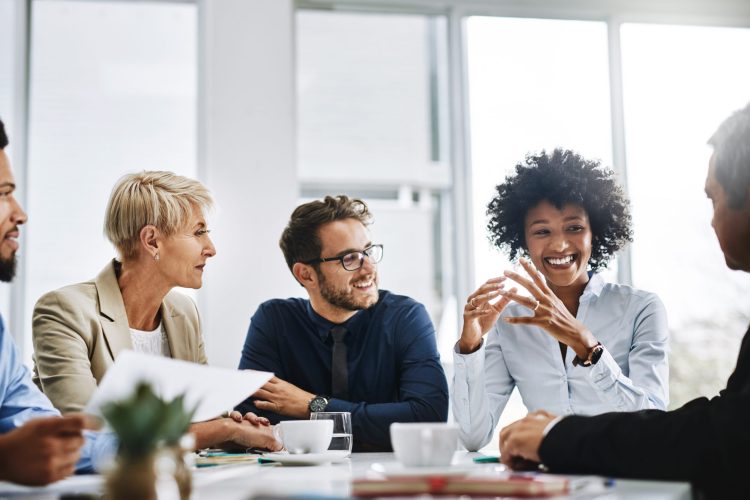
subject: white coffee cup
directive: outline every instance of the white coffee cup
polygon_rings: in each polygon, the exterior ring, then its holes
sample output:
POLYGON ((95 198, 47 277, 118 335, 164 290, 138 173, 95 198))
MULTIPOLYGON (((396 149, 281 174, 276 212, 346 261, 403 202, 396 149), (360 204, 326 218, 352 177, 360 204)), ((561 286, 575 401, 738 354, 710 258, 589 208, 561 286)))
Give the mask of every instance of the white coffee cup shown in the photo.
POLYGON ((458 445, 458 428, 457 424, 441 423, 393 423, 390 427, 390 433, 392 444, 396 458, 401 464, 407 467, 438 466, 450 465, 458 445))
POLYGON ((281 422, 274 427, 274 434, 277 439, 282 442, 287 451, 291 453, 320 453, 326 451, 331 443, 333 432, 333 420, 291 420, 281 422))

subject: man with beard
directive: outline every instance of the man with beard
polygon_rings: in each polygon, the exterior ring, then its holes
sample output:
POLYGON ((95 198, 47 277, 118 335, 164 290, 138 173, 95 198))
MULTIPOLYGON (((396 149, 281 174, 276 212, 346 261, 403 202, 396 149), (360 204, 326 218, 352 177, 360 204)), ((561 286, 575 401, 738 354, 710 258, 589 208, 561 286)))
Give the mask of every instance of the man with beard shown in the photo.
POLYGON ((304 204, 295 209, 280 241, 280 246, 293 276, 307 291, 309 298, 274 299, 261 304, 252 318, 238 368, 271 371, 277 376, 237 408, 243 411, 253 411, 275 422, 286 419, 307 419, 312 411, 351 412, 355 451, 391 451, 389 427, 392 422, 446 421, 448 408, 447 384, 436 347, 435 331, 423 305, 409 298, 378 289, 377 264, 383 256, 383 247, 372 242, 367 228, 371 215, 364 201, 342 195, 304 204))
MULTIPOLYGON (((0 316, 0 480, 32 485, 42 485, 62 479, 76 471, 92 470, 92 461, 99 463, 104 455, 114 454, 115 444, 112 434, 102 435, 83 432, 90 423, 83 415, 70 415, 62 417, 47 398, 33 383, 28 368, 22 363, 20 354, 12 338, 6 331, 0 316)), ((26 222, 27 216, 14 196, 15 182, 5 150, 9 142, 3 124, 0 120, 0 281, 11 282, 15 274, 16 254, 18 248, 19 226, 26 222)))
MULTIPOLYGON (((750 329, 742 341, 736 369, 719 395, 709 400, 704 397, 693 400, 673 411, 646 410, 633 413, 607 413, 591 417, 575 416, 557 417, 543 411, 533 413, 503 429, 500 434, 501 461, 514 468, 524 467, 541 462, 553 473, 597 474, 617 477, 688 481, 707 498, 748 498, 746 475, 750 461, 750 329)), ((728 268, 750 272, 750 123, 750 104, 725 120, 708 142, 714 148, 704 190, 714 206, 712 224, 728 268)))

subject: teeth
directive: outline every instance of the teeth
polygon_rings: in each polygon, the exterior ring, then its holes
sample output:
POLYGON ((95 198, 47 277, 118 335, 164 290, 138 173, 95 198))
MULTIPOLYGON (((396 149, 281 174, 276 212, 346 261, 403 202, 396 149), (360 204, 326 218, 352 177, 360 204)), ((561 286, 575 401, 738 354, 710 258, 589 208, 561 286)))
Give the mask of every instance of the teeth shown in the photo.
POLYGON ((361 288, 369 287, 373 283, 372 280, 369 281, 361 283, 355 283, 353 286, 361 288))
POLYGON ((548 258, 546 259, 550 264, 555 265, 562 265, 567 264, 573 261, 574 256, 573 255, 569 255, 567 256, 559 259, 553 258, 548 258))

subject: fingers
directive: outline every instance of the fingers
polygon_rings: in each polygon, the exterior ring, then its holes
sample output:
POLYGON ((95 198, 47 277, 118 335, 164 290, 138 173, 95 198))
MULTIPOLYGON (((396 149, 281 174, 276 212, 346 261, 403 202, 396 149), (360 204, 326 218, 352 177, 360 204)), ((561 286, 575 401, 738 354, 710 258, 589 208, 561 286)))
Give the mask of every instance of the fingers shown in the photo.
POLYGON ((86 426, 86 418, 80 414, 74 414, 69 416, 59 417, 50 417, 37 419, 30 421, 28 425, 33 425, 37 434, 60 434, 64 435, 68 434, 77 435, 81 435, 86 426))
MULTIPOLYGON (((493 304, 491 304, 492 308, 498 313, 501 313, 510 302, 511 300, 508 296, 503 296, 500 300, 493 304)), ((514 287, 509 290, 512 294, 517 292, 517 288, 514 287)))
POLYGON ((257 409, 269 411, 278 412, 279 408, 278 403, 272 402, 270 401, 256 400, 253 402, 257 409))
POLYGON ((492 307, 482 309, 478 308, 469 310, 465 310, 463 315, 465 319, 479 317, 487 315, 497 313, 493 309, 494 306, 490 306, 492 307))
POLYGON ((512 280, 522 286, 532 294, 535 298, 540 299, 544 297, 543 293, 535 283, 519 274, 513 271, 507 270, 504 273, 506 277, 510 278, 512 280))
POLYGON ((507 278, 504 276, 499 276, 501 277, 492 278, 488 280, 470 295, 467 299, 467 304, 476 305, 480 297, 497 290, 503 288, 504 284, 503 283, 507 278))
POLYGON ((283 444, 278 441, 274 439, 273 442, 268 444, 267 448, 272 451, 281 451, 283 448, 283 444))
POLYGON ((516 302, 532 310, 536 310, 539 303, 537 299, 521 295, 514 291, 510 291, 500 290, 499 294, 508 299, 516 302))
POLYGON ((503 283, 508 279, 504 276, 500 276, 498 277, 490 278, 476 290, 473 294, 469 296, 469 300, 473 297, 484 294, 502 287, 503 283))
POLYGON ((248 421, 255 425, 270 426, 270 422, 267 418, 258 416, 252 412, 248 412, 243 416, 244 420, 248 421))
POLYGON ((69 454, 78 452, 85 442, 83 436, 72 436, 60 439, 60 448, 63 453, 69 454))
POLYGON ((522 266, 526 271, 532 279, 534 283, 542 293, 550 292, 545 279, 541 272, 537 269, 531 261, 525 258, 520 258, 519 261, 522 266))
POLYGON ((260 388, 253 396, 255 397, 264 400, 269 400, 273 399, 274 393, 264 388, 260 388))
POLYGON ((241 422, 243 419, 243 415, 238 411, 237 410, 233 410, 233 411, 228 412, 228 418, 230 418, 234 421, 237 422, 241 422))
POLYGON ((506 323, 519 325, 534 324, 540 323, 536 317, 530 316, 523 317, 507 317, 503 318, 506 323))
POLYGON ((74 412, 66 414, 63 418, 66 419, 70 418, 83 420, 83 430, 89 430, 96 431, 101 429, 103 425, 103 422, 100 418, 90 414, 74 412))

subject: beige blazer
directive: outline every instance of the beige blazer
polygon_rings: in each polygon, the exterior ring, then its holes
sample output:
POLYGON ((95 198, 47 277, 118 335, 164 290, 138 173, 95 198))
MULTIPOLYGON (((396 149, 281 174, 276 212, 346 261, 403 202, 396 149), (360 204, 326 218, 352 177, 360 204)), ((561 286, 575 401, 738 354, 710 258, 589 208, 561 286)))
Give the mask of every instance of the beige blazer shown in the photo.
MULTIPOLYGON (((36 303, 33 314, 34 382, 63 414, 82 410, 92 395, 97 385, 121 351, 132 348, 130 331, 122 296, 118 285, 113 261, 108 264, 94 280, 68 286, 46 294, 36 303)), ((161 305, 161 316, 172 358, 207 364, 197 308, 191 298, 171 290, 161 305)))

